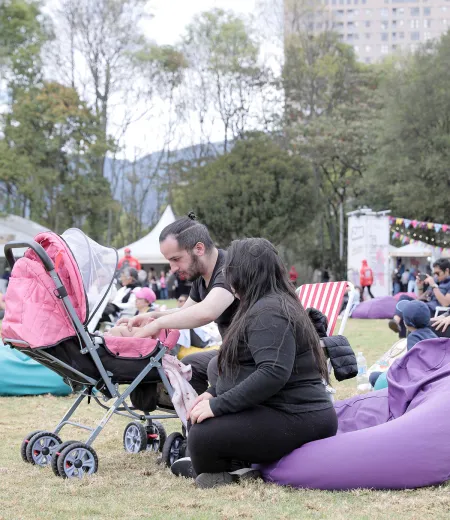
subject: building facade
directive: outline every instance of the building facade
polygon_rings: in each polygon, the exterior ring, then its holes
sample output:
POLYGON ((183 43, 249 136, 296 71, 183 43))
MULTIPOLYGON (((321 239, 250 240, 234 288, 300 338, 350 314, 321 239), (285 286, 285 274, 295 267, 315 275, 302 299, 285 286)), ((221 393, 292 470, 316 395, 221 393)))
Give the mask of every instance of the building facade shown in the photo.
POLYGON ((389 54, 399 51, 413 51, 422 43, 439 37, 450 29, 450 0, 320 0, 311 9, 312 3, 308 2, 309 8, 299 9, 299 3, 294 0, 286 0, 285 5, 285 33, 303 29, 314 33, 332 29, 341 35, 342 41, 353 47, 359 60, 366 63, 373 63, 382 59, 389 54))

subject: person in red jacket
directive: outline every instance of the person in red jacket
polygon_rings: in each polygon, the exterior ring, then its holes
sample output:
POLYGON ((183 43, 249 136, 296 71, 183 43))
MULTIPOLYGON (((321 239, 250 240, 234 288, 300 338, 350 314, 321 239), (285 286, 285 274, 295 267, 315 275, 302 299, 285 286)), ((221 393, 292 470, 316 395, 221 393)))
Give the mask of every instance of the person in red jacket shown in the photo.
POLYGON ((125 248, 124 253, 125 251, 125 256, 121 259, 119 260, 118 264, 118 268, 119 270, 126 267, 130 267, 135 269, 139 271, 140 269, 141 271, 141 265, 140 263, 135 257, 131 256, 131 252, 130 248, 125 248))
POLYGON ((366 287, 371 298, 375 298, 374 297, 371 291, 371 286, 373 283, 373 273, 372 269, 368 265, 367 260, 363 260, 362 265, 360 271, 360 277, 361 295, 361 299, 364 300, 364 291, 366 287))
POLYGON ((289 271, 289 277, 292 284, 296 287, 298 276, 295 266, 291 266, 290 270, 289 271))

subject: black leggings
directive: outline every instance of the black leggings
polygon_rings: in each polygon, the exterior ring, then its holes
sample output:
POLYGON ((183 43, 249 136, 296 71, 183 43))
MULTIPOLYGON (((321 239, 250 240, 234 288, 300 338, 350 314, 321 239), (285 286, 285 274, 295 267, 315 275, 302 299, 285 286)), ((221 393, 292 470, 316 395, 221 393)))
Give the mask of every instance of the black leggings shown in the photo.
POLYGON ((363 298, 365 289, 367 288, 369 295, 373 300, 374 296, 371 291, 371 285, 367 285, 369 286, 362 286, 361 291, 361 298, 363 298))
POLYGON ((190 428, 188 438, 188 446, 194 469, 197 474, 206 473, 215 473, 233 470, 233 460, 247 461, 251 463, 270 463, 276 461, 306 443, 312 441, 336 435, 338 423, 334 407, 323 410, 300 413, 295 415, 261 405, 238 413, 225 415, 209 419, 199 424, 195 424, 190 428))

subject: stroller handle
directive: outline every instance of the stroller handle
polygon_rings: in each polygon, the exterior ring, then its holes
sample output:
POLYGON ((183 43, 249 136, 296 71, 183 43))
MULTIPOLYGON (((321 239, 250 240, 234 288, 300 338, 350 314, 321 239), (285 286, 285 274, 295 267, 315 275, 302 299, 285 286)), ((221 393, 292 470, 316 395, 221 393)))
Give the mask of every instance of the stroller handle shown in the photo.
POLYGON ((4 247, 5 257, 9 265, 12 269, 15 263, 16 259, 14 258, 13 249, 26 248, 31 248, 38 256, 42 262, 46 270, 50 271, 54 270, 54 265, 47 253, 41 245, 34 241, 12 241, 7 243, 4 247))

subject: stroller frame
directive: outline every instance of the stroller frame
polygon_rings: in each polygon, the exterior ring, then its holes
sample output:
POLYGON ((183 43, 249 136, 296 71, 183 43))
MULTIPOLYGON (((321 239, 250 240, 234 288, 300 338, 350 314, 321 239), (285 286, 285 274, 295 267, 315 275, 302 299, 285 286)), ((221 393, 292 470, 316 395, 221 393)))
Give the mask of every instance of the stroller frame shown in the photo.
MULTIPOLYGON (((75 311, 67 291, 58 274, 52 261, 42 246, 34 241, 14 241, 5 245, 5 256, 12 269, 16 261, 13 254, 13 249, 20 248, 31 248, 40 259, 55 285, 55 296, 61 299, 74 327, 80 343, 80 354, 91 356, 101 376, 100 381, 86 375, 41 349, 35 349, 53 365, 59 365, 74 374, 74 380, 65 375, 73 391, 80 394, 51 433, 57 441, 49 447, 49 456, 59 455, 63 456, 67 448, 58 454, 58 449, 62 442, 57 435, 66 424, 91 432, 85 443, 77 443, 95 454, 91 445, 111 418, 115 414, 147 422, 147 427, 151 427, 153 419, 166 419, 179 418, 175 413, 165 413, 158 415, 139 414, 134 407, 127 404, 125 400, 153 368, 157 369, 160 379, 172 399, 174 391, 162 367, 162 359, 168 349, 159 339, 155 354, 150 357, 148 363, 132 382, 127 387, 123 394, 119 390, 119 384, 114 384, 111 378, 113 374, 105 369, 97 351, 99 342, 93 341, 75 311), (86 397, 94 399, 98 405, 107 410, 95 428, 82 424, 74 422, 70 420, 77 408, 86 397), (103 404, 97 396, 92 394, 93 389, 100 391, 104 382, 109 394, 104 396, 105 401, 114 398, 114 403, 110 407, 103 404), (79 377, 84 380, 83 387, 79 388, 79 377)), ((3 338, 4 343, 12 348, 16 347, 31 348, 27 342, 22 340, 3 338)), ((24 439, 27 444, 33 441, 34 437, 24 439)), ((59 474, 66 478, 73 475, 59 474)), ((40 465, 38 461, 27 461, 40 465)), ((96 468, 88 473, 95 473, 96 468)), ((163 407, 157 409, 164 411, 163 407)), ((57 367, 53 371, 58 372, 57 367)), ((81 472, 77 476, 82 477, 81 472)))

